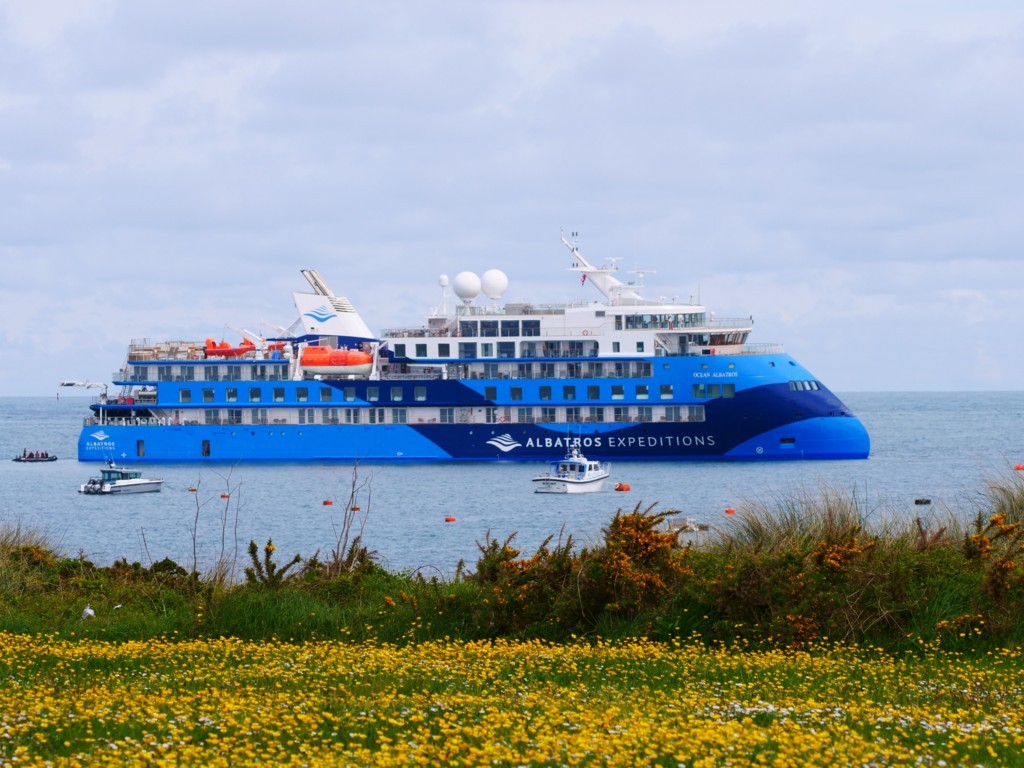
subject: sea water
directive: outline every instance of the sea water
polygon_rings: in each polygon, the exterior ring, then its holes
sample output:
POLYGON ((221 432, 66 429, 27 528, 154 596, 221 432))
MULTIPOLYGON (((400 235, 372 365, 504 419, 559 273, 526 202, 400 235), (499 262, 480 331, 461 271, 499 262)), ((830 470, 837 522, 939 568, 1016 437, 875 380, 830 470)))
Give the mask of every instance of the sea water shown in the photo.
POLYGON ((616 511, 655 506, 718 528, 729 524, 725 509, 840 490, 856 497, 868 517, 974 516, 981 508, 986 483, 1014 480, 1014 465, 1024 461, 1024 392, 966 393, 850 393, 840 396, 866 425, 872 442, 870 459, 859 461, 769 462, 615 462, 605 492, 571 495, 534 493, 530 478, 547 468, 543 464, 511 462, 357 466, 341 464, 139 464, 145 475, 164 479, 162 492, 123 496, 88 496, 76 492, 101 466, 76 461, 77 436, 91 399, 78 397, 0 398, 0 526, 16 526, 44 535, 55 548, 69 556, 83 556, 102 566, 121 558, 146 564, 166 557, 204 572, 222 557, 241 575, 250 539, 262 546, 272 537, 282 563, 295 554, 328 556, 344 539, 344 512, 354 486, 359 510, 348 540, 357 533, 387 569, 449 577, 461 559, 472 569, 485 538, 508 539, 528 556, 548 537, 571 537, 581 546, 595 543, 616 511), (25 450, 57 454, 58 462, 24 465, 8 460, 25 450), (629 484, 630 492, 614 492, 616 482, 629 484))

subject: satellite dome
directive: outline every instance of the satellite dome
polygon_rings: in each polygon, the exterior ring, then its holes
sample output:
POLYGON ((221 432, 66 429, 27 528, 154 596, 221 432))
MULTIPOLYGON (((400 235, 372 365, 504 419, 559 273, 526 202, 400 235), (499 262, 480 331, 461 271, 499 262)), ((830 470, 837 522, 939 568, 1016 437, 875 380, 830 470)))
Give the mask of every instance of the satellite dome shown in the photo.
POLYGON ((491 269, 482 274, 482 289, 485 295, 493 300, 500 298, 508 287, 509 281, 507 275, 499 269, 491 269))
POLYGON ((456 295, 466 304, 470 303, 478 294, 481 288, 481 279, 473 272, 464 271, 456 275, 454 279, 453 288, 456 295))
POLYGON ((439 275, 438 282, 439 286, 445 287, 449 285, 449 277, 445 274, 439 275))

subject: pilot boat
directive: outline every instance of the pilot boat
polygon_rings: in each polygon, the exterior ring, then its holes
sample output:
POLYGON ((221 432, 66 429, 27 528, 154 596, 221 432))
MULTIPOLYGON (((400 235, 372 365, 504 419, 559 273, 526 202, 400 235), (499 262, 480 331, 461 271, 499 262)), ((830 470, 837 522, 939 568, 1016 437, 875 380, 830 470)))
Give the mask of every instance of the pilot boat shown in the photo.
POLYGON ((564 458, 550 462, 550 471, 533 478, 535 493, 580 493, 600 491, 610 474, 610 463, 589 460, 574 446, 568 452, 564 458))
POLYGON ((115 465, 111 460, 107 467, 102 470, 99 478, 90 478, 88 482, 80 486, 79 493, 92 495, 105 494, 122 494, 152 492, 160 491, 164 480, 155 478, 144 478, 141 471, 115 465))

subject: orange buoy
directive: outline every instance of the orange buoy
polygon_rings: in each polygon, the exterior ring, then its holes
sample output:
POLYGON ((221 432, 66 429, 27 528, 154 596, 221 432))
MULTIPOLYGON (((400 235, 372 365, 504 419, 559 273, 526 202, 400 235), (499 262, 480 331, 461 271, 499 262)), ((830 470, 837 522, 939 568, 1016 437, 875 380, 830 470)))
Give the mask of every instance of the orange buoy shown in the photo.
POLYGON ((1016 464, 1014 468, 1014 469, 1019 471, 1024 470, 1024 464, 1016 464))
POLYGON ((444 521, 447 522, 453 522, 457 521, 455 516, 448 515, 450 516, 445 516, 444 521))
POLYGON ((197 488, 193 487, 187 488, 188 492, 192 492, 194 493, 197 492, 197 488))
POLYGON ((328 506, 333 505, 333 501, 330 499, 326 499, 323 501, 323 505, 328 506))
POLYGON ((614 487, 614 491, 630 491, 631 489, 630 485, 626 483, 617 483, 614 487))
POLYGON ((725 510, 725 514, 732 515, 736 513, 736 510, 733 508, 726 508, 725 510))
POLYGON ((352 506, 351 509, 351 511, 360 511, 360 507, 358 506, 352 506))
POLYGON ((226 493, 222 493, 220 497, 223 499, 229 498, 230 496, 230 494, 226 493))

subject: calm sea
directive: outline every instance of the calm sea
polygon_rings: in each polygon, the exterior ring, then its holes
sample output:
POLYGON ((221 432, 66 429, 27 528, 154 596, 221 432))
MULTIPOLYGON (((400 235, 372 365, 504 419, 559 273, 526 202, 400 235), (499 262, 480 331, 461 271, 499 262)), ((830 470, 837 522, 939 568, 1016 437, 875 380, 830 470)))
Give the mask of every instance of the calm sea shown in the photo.
POLYGON ((122 557, 146 564, 167 557, 204 571, 222 552, 243 568, 250 538, 262 545, 271 536, 283 560, 295 554, 329 553, 337 542, 341 512, 355 480, 361 487, 357 503, 364 515, 363 539, 388 569, 448 576, 463 558, 471 567, 486 536, 503 539, 515 532, 514 542, 528 555, 549 535, 570 534, 582 544, 595 542, 616 510, 655 504, 717 527, 726 523, 724 510, 752 499, 771 499, 838 487, 856 495, 873 516, 973 515, 986 482, 1013 479, 1013 466, 1024 461, 1024 393, 854 393, 841 396, 865 424, 872 438, 872 456, 866 461, 775 463, 614 463, 612 481, 630 484, 632 491, 562 496, 533 493, 530 478, 544 467, 538 463, 360 466, 354 478, 351 465, 244 464, 232 466, 187 464, 145 465, 146 473, 166 480, 163 492, 123 497, 82 496, 76 491, 100 466, 75 460, 78 431, 90 398, 0 398, 0 459, 11 458, 24 450, 47 450, 61 458, 49 464, 29 465, 0 460, 0 525, 15 525, 46 534, 57 549, 71 556, 81 553, 102 566, 122 557), (923 497, 932 500, 928 507, 914 504, 923 497))

